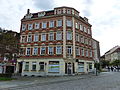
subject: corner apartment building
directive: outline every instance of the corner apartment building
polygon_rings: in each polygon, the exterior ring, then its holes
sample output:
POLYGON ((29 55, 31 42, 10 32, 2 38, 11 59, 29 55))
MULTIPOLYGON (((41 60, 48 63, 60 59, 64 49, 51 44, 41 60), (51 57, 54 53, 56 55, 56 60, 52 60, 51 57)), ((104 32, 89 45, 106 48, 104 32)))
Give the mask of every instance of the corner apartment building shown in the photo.
POLYGON ((54 8, 54 10, 38 12, 36 13, 30 13, 30 10, 28 9, 27 13, 21 21, 21 26, 20 31, 21 35, 20 46, 21 47, 20 58, 18 59, 17 68, 17 72, 22 74, 23 76, 26 75, 30 76, 33 75, 37 76, 54 75, 66 75, 73 74, 86 73, 91 72, 94 68, 94 60, 93 58, 94 56, 92 44, 92 32, 91 27, 93 26, 89 23, 87 18, 79 16, 79 12, 75 9, 70 7, 56 7, 58 8, 54 8))

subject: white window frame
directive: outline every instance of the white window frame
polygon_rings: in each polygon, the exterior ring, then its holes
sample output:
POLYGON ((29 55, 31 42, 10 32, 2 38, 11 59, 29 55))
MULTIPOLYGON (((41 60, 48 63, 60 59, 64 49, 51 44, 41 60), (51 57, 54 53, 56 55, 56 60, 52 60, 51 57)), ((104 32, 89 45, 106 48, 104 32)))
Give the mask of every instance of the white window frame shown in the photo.
POLYGON ((48 53, 49 55, 53 55, 54 53, 54 47, 50 46, 48 48, 48 53))
POLYGON ((56 40, 62 40, 62 32, 61 31, 57 31, 56 34, 56 40))
POLYGON ((85 26, 84 27, 84 32, 87 33, 87 30, 85 26))
POLYGON ((81 48, 81 55, 84 56, 84 48, 81 48))
POLYGON ((38 47, 34 47, 33 50, 33 55, 38 55, 38 47))
POLYGON ((37 67, 37 62, 32 62, 32 70, 35 71, 36 71, 37 67), (33 67, 35 64, 35 69, 33 69, 33 67))
POLYGON ((79 41, 79 34, 76 34, 75 39, 78 43, 79 41))
POLYGON ((33 28, 33 24, 28 24, 28 30, 32 30, 33 28))
POLYGON ((70 20, 65 21, 67 22, 67 27, 72 27, 72 21, 70 20))
POLYGON ((88 49, 85 50, 86 54, 86 57, 88 57, 88 49))
POLYGON ((69 31, 67 33, 67 40, 72 40, 72 33, 73 32, 69 31))
POLYGON ((62 25, 62 19, 58 19, 60 20, 57 20, 57 27, 61 27, 62 25))
POLYGON ((77 21, 75 24, 75 28, 79 29, 79 25, 77 21))
POLYGON ((28 35, 27 38, 27 42, 31 42, 32 40, 32 35, 28 35), (30 36, 30 37, 29 38, 29 36, 30 36))
POLYGON ((54 26, 54 21, 53 20, 49 22, 49 28, 55 27, 54 26))
POLYGON ((47 28, 47 22, 42 22, 42 29, 47 28))
POLYGON ((56 46, 56 54, 62 54, 62 46, 56 46))
POLYGON ((35 29, 39 29, 40 28, 40 24, 39 23, 35 23, 35 29))
POLYGON ((80 30, 83 31, 83 26, 84 25, 80 24, 80 30))
POLYGON ((26 40, 26 36, 21 36, 21 41, 23 44, 26 40))
POLYGON ((40 53, 41 55, 45 55, 46 53, 46 47, 41 47, 40 49, 40 53), (42 51, 43 49, 45 53, 42 53, 42 51))
POLYGON ((22 24, 22 31, 25 31, 26 29, 26 24, 22 24))
POLYGON ((72 46, 67 46, 67 54, 70 55, 72 54, 72 46), (69 47, 70 47, 70 48, 69 49, 69 47))
POLYGON ((45 69, 45 62, 39 62, 39 71, 44 71, 45 69), (43 69, 40 68, 43 66, 43 69))
POLYGON ((29 70, 29 62, 25 62, 25 66, 24 70, 27 71, 29 70))
POLYGON ((35 42, 39 41, 39 37, 38 33, 35 33, 34 36, 34 40, 35 42))
POLYGON ((49 40, 52 41, 54 40, 54 32, 50 32, 49 35, 49 40))
POLYGON ((84 43, 84 36, 82 36, 80 37, 81 43, 84 43))
POLYGON ((88 29, 88 34, 91 34, 89 27, 88 29))
POLYGON ((46 41, 46 35, 47 34, 43 33, 41 35, 41 41, 46 41))
POLYGON ((26 48, 26 55, 28 55, 28 57, 31 53, 31 48, 26 48))
POLYGON ((77 56, 80 55, 80 51, 79 47, 76 47, 76 54, 77 56))

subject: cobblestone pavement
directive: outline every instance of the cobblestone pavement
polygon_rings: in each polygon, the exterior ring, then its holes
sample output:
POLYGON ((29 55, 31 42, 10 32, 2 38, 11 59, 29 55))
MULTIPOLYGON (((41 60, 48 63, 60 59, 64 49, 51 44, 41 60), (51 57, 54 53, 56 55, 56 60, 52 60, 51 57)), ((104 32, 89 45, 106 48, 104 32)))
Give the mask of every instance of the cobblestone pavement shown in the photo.
MULTIPOLYGON (((24 82, 23 83, 23 85, 22 83, 20 87, 20 85, 7 88, 3 88, 3 86, 0 90, 120 90, 120 72, 105 72, 107 73, 103 73, 98 76, 93 75, 89 75, 73 76, 58 77, 54 77, 40 78, 42 79, 35 78, 31 79, 27 78, 28 80, 27 82, 26 79, 20 79, 20 80, 24 82), (22 80, 26 80, 24 81, 22 80), (32 81, 34 82, 31 82, 32 81)), ((19 84, 19 82, 15 82, 18 84, 19 84)), ((13 82, 12 80, 11 84, 13 82)))

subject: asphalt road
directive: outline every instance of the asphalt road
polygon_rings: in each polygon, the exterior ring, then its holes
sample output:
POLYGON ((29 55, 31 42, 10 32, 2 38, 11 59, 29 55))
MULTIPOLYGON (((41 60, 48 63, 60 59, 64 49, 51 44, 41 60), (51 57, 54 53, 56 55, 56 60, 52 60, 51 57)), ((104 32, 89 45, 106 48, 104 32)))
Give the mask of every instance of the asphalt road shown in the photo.
POLYGON ((70 79, 65 79, 63 78, 67 78, 67 77, 57 78, 58 77, 52 79, 55 79, 52 81, 51 82, 52 78, 49 80, 48 81, 50 82, 45 81, 47 82, 41 83, 41 81, 40 80, 36 80, 36 83, 26 85, 22 85, 22 86, 1 89, 0 90, 120 90, 120 72, 105 72, 107 73, 102 73, 102 74, 98 76, 92 75, 82 75, 81 78, 77 76, 74 76, 74 79, 72 76, 68 77, 68 78, 70 79))

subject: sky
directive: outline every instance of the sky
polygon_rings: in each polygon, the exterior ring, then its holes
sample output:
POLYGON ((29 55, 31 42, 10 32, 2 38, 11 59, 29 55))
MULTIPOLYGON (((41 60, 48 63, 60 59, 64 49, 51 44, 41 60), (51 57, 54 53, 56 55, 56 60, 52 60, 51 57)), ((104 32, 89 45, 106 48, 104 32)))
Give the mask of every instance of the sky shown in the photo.
POLYGON ((2 28, 15 31, 20 32, 20 25, 21 21, 20 21, 26 13, 28 8, 29 8, 31 13, 34 13, 46 10, 52 10, 56 7, 65 6, 72 7, 79 11, 80 12, 80 16, 89 18, 89 22, 92 26, 92 34, 93 38, 100 42, 100 47, 101 55, 102 55, 107 51, 113 47, 117 45, 120 45, 120 28, 119 30, 120 24, 120 0, 0 0, 0 27, 2 27, 2 28))

